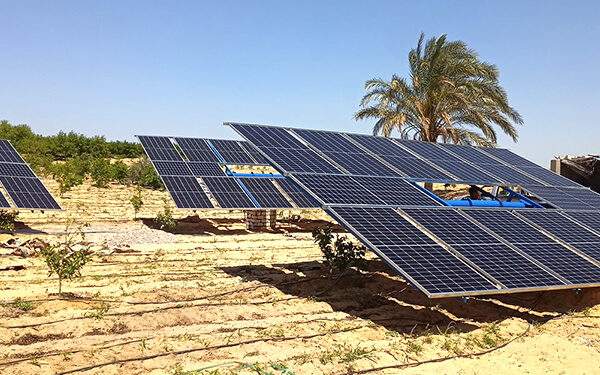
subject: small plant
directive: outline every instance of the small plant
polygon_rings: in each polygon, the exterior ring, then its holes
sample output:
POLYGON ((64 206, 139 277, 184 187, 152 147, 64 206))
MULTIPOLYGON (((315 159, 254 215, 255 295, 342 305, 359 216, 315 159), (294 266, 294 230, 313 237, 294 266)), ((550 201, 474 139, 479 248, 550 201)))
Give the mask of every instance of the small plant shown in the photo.
POLYGON ((168 204, 165 199, 163 211, 158 212, 155 218, 155 222, 159 224, 161 230, 167 230, 172 228, 176 226, 177 224, 176 220, 172 217, 172 210, 168 204))
POLYGON ((94 311, 86 313, 85 315, 91 317, 98 319, 103 319, 110 308, 110 304, 105 302, 102 302, 94 311))
POLYGON ((63 280, 72 280, 77 277, 81 276, 80 270, 90 259, 82 249, 76 250, 76 238, 80 237, 83 242, 85 239, 85 235, 83 231, 83 227, 89 224, 79 225, 76 230, 70 230, 74 222, 68 218, 64 236, 64 241, 57 244, 46 247, 41 250, 40 255, 44 259, 49 270, 49 276, 57 274, 59 283, 58 292, 59 296, 62 292, 62 284, 63 280))
POLYGON ((7 231, 12 232, 15 230, 15 224, 16 218, 18 215, 18 211, 6 211, 2 210, 1 212, 0 210, 0 229, 3 230, 7 231))
POLYGON ((422 350, 422 346, 413 340, 410 340, 408 343, 407 347, 407 351, 410 352, 415 353, 417 356, 422 350))
POLYGON ((130 202, 132 204, 134 211, 134 219, 136 219, 139 212, 144 203, 143 204, 142 195, 142 188, 140 185, 136 185, 135 194, 131 197, 130 202))
POLYGON ((23 311, 29 311, 35 308, 35 306, 33 302, 27 301, 20 297, 17 297, 13 302, 13 306, 23 311))
POLYGON ((181 362, 177 362, 169 366, 170 373, 174 375, 180 375, 184 374, 183 366, 181 362))
POLYGON ((366 247, 362 245, 356 245, 345 236, 334 235, 332 225, 329 224, 325 227, 315 228, 312 233, 315 242, 320 248, 330 269, 330 273, 335 269, 342 271, 350 267, 355 267, 360 270, 366 269, 367 264, 365 259, 366 247))

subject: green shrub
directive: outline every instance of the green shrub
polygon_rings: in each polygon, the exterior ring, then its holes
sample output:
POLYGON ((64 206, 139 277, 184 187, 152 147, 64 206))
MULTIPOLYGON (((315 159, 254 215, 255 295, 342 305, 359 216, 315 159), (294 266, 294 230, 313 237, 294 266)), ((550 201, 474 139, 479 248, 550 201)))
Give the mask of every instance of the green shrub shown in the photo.
POLYGON ((19 214, 18 211, 6 211, 2 210, 1 212, 0 210, 0 229, 5 230, 11 232, 15 230, 15 226, 16 218, 19 214))
POLYGON ((14 307, 23 311, 29 311, 34 309, 35 308, 35 304, 31 301, 27 301, 20 297, 17 297, 13 302, 14 307))
POLYGON ((143 205, 142 194, 142 190, 141 186, 137 185, 136 190, 133 196, 131 197, 130 202, 132 204, 134 211, 134 219, 137 218, 137 215, 141 209, 143 205))
POLYGON ((90 176, 94 183, 93 185, 97 187, 103 188, 107 187, 112 177, 112 171, 110 161, 106 159, 102 158, 93 159, 90 165, 90 176))
POLYGON ((82 241, 85 239, 83 229, 87 224, 82 226, 78 226, 76 230, 70 230, 73 223, 70 219, 67 224, 64 236, 64 241, 49 246, 41 250, 40 255, 44 260, 49 270, 49 276, 56 274, 59 282, 58 293, 62 294, 62 284, 63 280, 70 280, 81 276, 80 270, 90 259, 83 250, 76 250, 76 238, 80 237, 82 241))
POLYGON ((177 224, 176 220, 172 217, 172 210, 165 199, 163 210, 158 212, 155 218, 155 222, 160 225, 159 226, 161 230, 167 230, 172 228, 176 226, 177 224))
POLYGON ((116 161, 116 162, 110 165, 111 173, 111 179, 116 181, 120 183, 121 184, 126 184, 129 173, 129 169, 127 165, 123 162, 121 161, 116 161))
POLYGON ((312 233, 314 240, 320 248, 330 269, 330 274, 334 268, 339 271, 343 271, 348 268, 355 267, 360 270, 366 269, 367 264, 365 259, 366 247, 362 245, 356 245, 345 236, 334 235, 332 225, 330 223, 325 227, 315 228, 312 233))
POLYGON ((143 158, 143 159, 137 162, 132 164, 129 169, 129 180, 131 184, 139 185, 143 187, 154 189, 164 189, 164 185, 162 181, 156 172, 153 166, 147 158, 143 158))

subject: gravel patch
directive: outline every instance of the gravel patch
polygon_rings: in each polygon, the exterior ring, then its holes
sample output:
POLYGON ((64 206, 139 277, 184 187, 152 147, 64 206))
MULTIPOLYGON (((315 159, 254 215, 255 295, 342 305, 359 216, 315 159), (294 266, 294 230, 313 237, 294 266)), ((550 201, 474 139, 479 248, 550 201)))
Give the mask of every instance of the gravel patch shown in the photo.
POLYGON ((160 244, 169 244, 178 242, 177 236, 171 233, 166 232, 145 227, 137 229, 132 229, 125 232, 112 235, 105 237, 103 244, 109 248, 135 245, 160 244))

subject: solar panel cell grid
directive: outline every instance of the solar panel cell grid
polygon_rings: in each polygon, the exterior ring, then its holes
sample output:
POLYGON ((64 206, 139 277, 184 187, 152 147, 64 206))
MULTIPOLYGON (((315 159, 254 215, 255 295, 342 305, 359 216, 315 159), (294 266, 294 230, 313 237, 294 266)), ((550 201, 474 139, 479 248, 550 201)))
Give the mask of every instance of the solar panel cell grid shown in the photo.
POLYGON ((235 178, 227 177, 205 177, 203 180, 221 208, 257 208, 238 183, 235 178))
POLYGON ((406 276, 418 283, 423 290, 431 295, 473 291, 496 290, 494 285, 448 251, 436 243, 390 208, 363 208, 337 207, 332 210, 352 227, 358 234, 368 241, 398 269, 406 276))
POLYGON ((539 167, 538 165, 510 151, 506 149, 498 148, 479 148, 480 151, 493 156, 501 160, 507 164, 514 166, 521 167, 539 167))
POLYGON ((593 229, 596 233, 600 233, 600 212, 591 213, 579 212, 567 212, 567 216, 572 218, 576 220, 581 224, 585 225, 589 229, 593 229))
POLYGON ((262 208, 294 208, 289 201, 284 197, 271 180, 267 178, 247 177, 239 179, 259 205, 262 208))
POLYGON ((313 151, 309 149, 296 149, 292 150, 272 147, 265 147, 261 149, 266 153, 267 157, 286 171, 294 173, 317 173, 342 174, 342 172, 313 151))
POLYGON ((453 175, 460 181, 475 183, 488 183, 488 184, 501 182, 496 178, 478 169, 467 163, 461 161, 447 160, 435 160, 434 163, 453 175))
POLYGON ((335 162, 350 173, 357 175, 388 176, 399 176, 399 174, 371 156, 365 153, 353 153, 328 151, 324 153, 335 162))
POLYGON ((457 162, 461 160, 455 156, 447 152, 438 146, 434 143, 428 142, 410 141, 402 140, 395 140, 395 142, 408 149, 425 159, 432 160, 444 160, 457 162))
POLYGON ((223 158, 226 163, 231 164, 255 164, 255 161, 251 157, 241 146, 237 141, 225 140, 217 140, 211 139, 209 141, 217 151, 223 158))
POLYGON ((539 180, 543 181, 548 185, 561 187, 580 187, 582 186, 571 180, 557 174, 549 170, 536 165, 532 167, 520 166, 518 168, 539 180))
POLYGON ((27 177, 31 177, 35 178, 36 176, 27 164, 15 163, 8 163, 0 162, 0 176, 6 176, 27 177))
POLYGON ((517 213, 565 242, 569 244, 578 243, 593 243, 600 242, 600 237, 577 223, 570 220, 566 217, 557 212, 539 211, 528 211, 522 210, 517 213))
POLYGON ((526 186, 525 189, 529 192, 556 207, 564 209, 596 209, 595 205, 600 205, 600 195, 587 189, 581 189, 563 188, 540 186, 526 186))
POLYGON ((8 194, 17 208, 40 209, 61 209, 58 204, 38 178, 0 176, 0 181, 8 194))
POLYGON ((409 206, 440 206, 439 202, 435 200, 417 187, 403 179, 399 178, 365 177, 355 176, 353 180, 380 199, 388 205, 409 206))
POLYGON ((188 166, 188 163, 181 161, 154 161, 153 164, 157 172, 161 176, 193 176, 192 172, 188 166))
POLYGON ((204 192, 196 191, 170 191, 171 196, 177 207, 181 209, 195 209, 210 208, 214 208, 214 207, 210 200, 204 192))
POLYGON ((9 208, 11 207, 8 201, 1 192, 0 194, 0 207, 5 208, 9 208))
POLYGON ((388 138, 376 137, 368 136, 364 135, 350 134, 346 135, 351 138, 373 153, 380 156, 384 155, 397 157, 408 158, 416 158, 416 156, 397 145, 388 138))
POLYGON ((264 160, 264 156, 253 146, 247 142, 243 141, 239 143, 241 143, 243 149, 245 149, 247 153, 249 153, 254 161, 258 164, 261 165, 268 165, 268 163, 264 160))
POLYGON ((561 285, 565 284, 545 270, 534 263, 455 211, 444 209, 403 209, 408 215, 439 238, 493 277, 509 288, 526 288, 561 285))
POLYGON ((298 208, 315 208, 318 206, 311 200, 292 183, 284 179, 279 178, 275 180, 275 181, 294 203, 298 208))
POLYGON ((187 165, 195 177, 218 176, 224 176, 226 175, 223 169, 219 163, 205 162, 188 162, 187 165))
POLYGON ((183 191, 194 192, 203 192, 202 186, 198 182, 196 178, 188 176, 162 176, 162 179, 167 189, 171 192, 179 192, 183 191))
POLYGON ((526 254, 530 256, 574 284, 600 283, 600 268, 580 256, 569 249, 557 243, 552 239, 507 211, 471 210, 463 210, 470 216, 474 218, 481 224, 487 227, 526 254))
POLYGON ((217 157, 212 150, 203 139, 195 138, 189 138, 177 137, 175 139, 177 143, 186 157, 188 161, 203 162, 217 162, 221 161, 217 157))
POLYGON ((481 164, 498 165, 502 166, 503 164, 499 161, 481 152, 475 147, 449 144, 438 143, 437 146, 443 149, 453 153, 465 160, 478 165, 481 164))

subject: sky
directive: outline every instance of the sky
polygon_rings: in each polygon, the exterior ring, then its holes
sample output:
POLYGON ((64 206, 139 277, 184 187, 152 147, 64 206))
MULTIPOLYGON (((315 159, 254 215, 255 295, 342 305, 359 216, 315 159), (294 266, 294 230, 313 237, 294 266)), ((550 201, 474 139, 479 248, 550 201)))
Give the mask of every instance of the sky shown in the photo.
POLYGON ((27 123, 35 133, 46 135, 72 131, 90 136, 103 135, 109 140, 135 141, 135 134, 240 139, 224 122, 240 122, 371 134, 374 120, 356 122, 353 117, 365 92, 364 82, 372 78, 390 79, 393 74, 408 77, 408 52, 416 46, 421 31, 429 38, 447 34, 449 40, 461 40, 478 53, 481 60, 497 65, 500 72, 500 83, 507 91, 510 105, 519 111, 526 122, 520 127, 518 144, 501 134, 498 144, 548 168, 553 156, 599 154, 600 127, 596 110, 600 101, 600 1, 351 1, 171 1, 0 0, 2 27, 0 34, 0 117, 14 125, 27 123))

